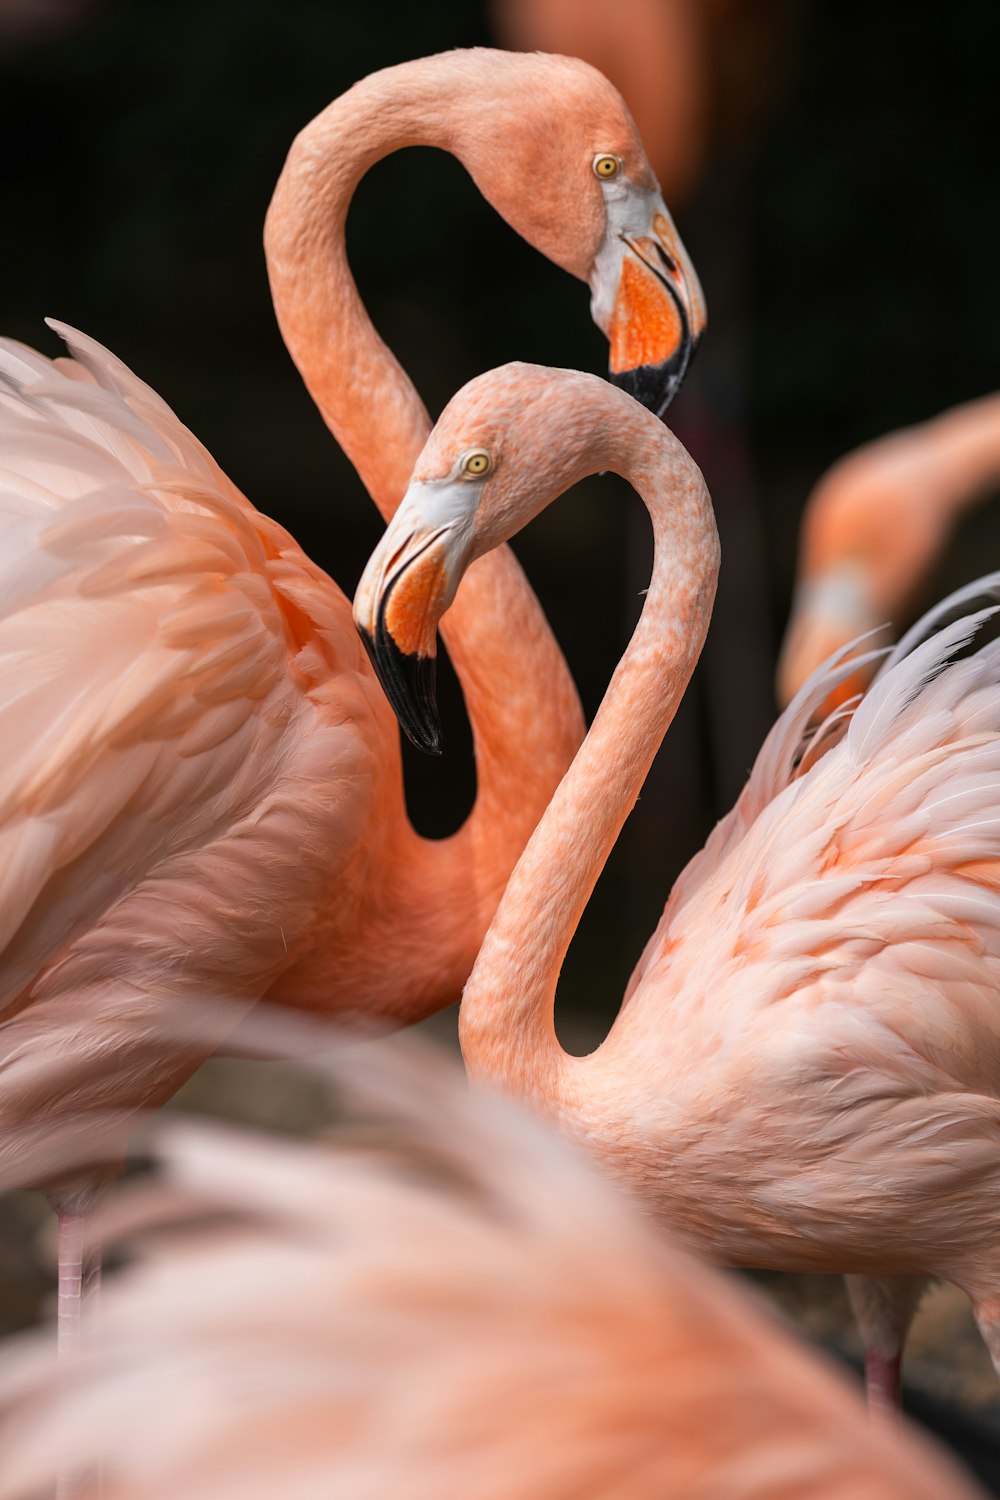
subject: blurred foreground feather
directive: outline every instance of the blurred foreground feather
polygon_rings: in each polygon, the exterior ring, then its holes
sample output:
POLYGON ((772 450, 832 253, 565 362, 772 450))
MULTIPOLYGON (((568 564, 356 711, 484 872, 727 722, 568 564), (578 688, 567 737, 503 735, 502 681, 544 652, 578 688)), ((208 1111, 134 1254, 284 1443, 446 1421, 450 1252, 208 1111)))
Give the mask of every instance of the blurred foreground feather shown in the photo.
POLYGON ((0 1385, 4 1454, 0 1500, 26 1500, 43 1492, 60 1463, 104 1463, 106 1500, 284 1499, 531 1500, 780 1500, 972 1497, 974 1491, 919 1440, 871 1428, 855 1395, 733 1285, 671 1247, 581 1156, 513 1104, 469 1092, 452 1062, 410 1043, 371 1043, 321 1056, 331 1034, 284 1023, 256 1029, 263 1050, 306 1057, 340 1118, 329 1136, 304 1142, 200 1122, 156 1121, 148 1144, 160 1173, 120 1193, 99 1232, 136 1240, 132 1264, 110 1280, 95 1346, 56 1377, 50 1336, 33 1335, 6 1348, 0 1385))

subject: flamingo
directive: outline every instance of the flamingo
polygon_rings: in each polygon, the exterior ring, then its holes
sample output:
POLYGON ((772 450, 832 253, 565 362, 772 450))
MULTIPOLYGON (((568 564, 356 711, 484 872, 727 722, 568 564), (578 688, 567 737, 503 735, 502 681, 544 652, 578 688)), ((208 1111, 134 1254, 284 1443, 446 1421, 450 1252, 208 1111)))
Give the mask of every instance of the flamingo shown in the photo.
MULTIPOLYGON (((60 326, 74 358, 57 363, 11 343, 0 354, 2 736, 5 775, 0 814, 0 1166, 22 1182, 29 1138, 89 1097, 96 1107, 145 1108, 167 1099, 206 1055, 205 1048, 166 1047, 155 1019, 164 1007, 270 1000, 400 1026, 457 999, 510 868, 583 734, 578 700, 564 662, 527 583, 506 551, 487 561, 463 593, 450 642, 473 724, 479 791, 472 815, 452 839, 419 839, 406 818, 397 729, 359 647, 345 596, 279 526, 254 509, 155 393, 91 339, 60 326), (43 1053, 64 1058, 64 1082, 38 1072, 43 1053)), ((386 514, 392 511, 431 423, 414 389, 367 319, 347 264, 343 232, 351 195, 363 171, 394 148, 422 141, 456 153, 500 212, 538 249, 591 284, 594 314, 610 336, 615 377, 662 410, 704 327, 703 299, 620 96, 595 69, 570 59, 478 50, 418 60, 367 78, 330 106, 295 140, 266 218, 266 251, 279 324, 320 410, 386 514)), ((96 1187, 93 1177, 48 1186, 60 1220, 60 1288, 64 1342, 78 1343, 83 1270, 81 1221, 96 1187)))
POLYGON ((59 1460, 102 1469, 105 1500, 271 1500, 463 1497, 467 1500, 784 1500, 971 1500, 978 1491, 917 1435, 873 1427, 848 1384, 780 1327, 745 1289, 683 1253, 569 1143, 510 1102, 469 1093, 455 1064, 429 1052, 384 1045, 352 1054, 349 1066, 314 1061, 311 1077, 350 1091, 339 1137, 302 1141, 188 1120, 157 1121, 149 1148, 159 1169, 155 1184, 138 1184, 107 1217, 129 1235, 134 1261, 109 1279, 99 1348, 67 1372, 54 1367, 49 1342, 37 1333, 3 1352, 0 1403, 5 1448, 0 1500, 24 1500, 43 1493, 59 1460), (357 1122, 370 1135, 375 1120, 377 1149, 358 1147, 357 1122))
MULTIPOLYGON (((884 436, 841 459, 821 480, 808 499, 803 519, 796 594, 778 666, 777 687, 780 703, 788 703, 808 676, 835 650, 856 637, 898 618, 908 607, 962 514, 992 495, 1000 478, 1000 395, 995 394, 955 407, 920 425, 884 436)), ((844 698, 867 683, 870 673, 860 672, 837 691, 844 698)))
MULTIPOLYGON (((987 644, 968 660, 950 661, 992 610, 968 614, 975 590, 956 596, 898 647, 855 714, 809 729, 815 708, 854 665, 837 657, 806 685, 769 734, 738 803, 676 883, 605 1042, 587 1058, 566 1055, 554 1034, 553 1011, 559 968, 583 909, 684 691, 708 630, 719 560, 712 506, 698 470, 675 438, 623 395, 580 373, 512 364, 470 383, 445 410, 417 465, 407 494, 360 581, 354 618, 369 636, 391 698, 403 679, 389 670, 401 647, 432 653, 435 625, 469 562, 510 535, 576 480, 597 469, 619 472, 638 489, 652 519, 656 559, 641 618, 586 738, 516 866, 465 989, 460 1011, 460 1041, 471 1075, 535 1101, 604 1156, 693 1246, 722 1264, 847 1274, 866 1347, 866 1371, 873 1407, 896 1401, 903 1342, 923 1278, 938 1275, 966 1290, 995 1366, 1000 1364, 1000 1011, 995 1000, 1000 972, 1000 646, 987 644), (942 625, 951 609, 969 616, 942 625)), ((1000 593, 1000 573, 983 586, 1000 593)))

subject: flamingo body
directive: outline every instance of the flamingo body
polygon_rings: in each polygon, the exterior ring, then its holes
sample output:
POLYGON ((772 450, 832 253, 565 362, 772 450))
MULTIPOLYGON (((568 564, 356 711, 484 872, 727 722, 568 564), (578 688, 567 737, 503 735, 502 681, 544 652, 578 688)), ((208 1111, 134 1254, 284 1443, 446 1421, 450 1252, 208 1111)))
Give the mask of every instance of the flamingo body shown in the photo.
MULTIPOLYGON (((512 865, 578 743, 583 724, 572 680, 527 582, 506 550, 484 560, 457 602, 451 643, 472 726, 477 766, 477 802, 462 829, 440 842, 418 838, 406 815, 397 729, 377 690, 340 591, 279 526, 254 510, 159 399, 104 349, 73 333, 74 360, 58 364, 6 345, 0 427, 4 457, 0 621, 4 787, 0 808, 0 1152, 23 1181, 27 1143, 87 1095, 96 1108, 145 1106, 168 1097, 205 1054, 204 1046, 177 1047, 156 1030, 164 1008, 222 998, 244 1004, 262 998, 382 1025, 406 1024, 456 999, 512 865), (66 1089, 43 1082, 42 1052, 64 1059, 66 1089), (512 661, 523 691, 506 691, 512 661)), ((597 71, 569 58, 521 57, 480 49, 413 61, 364 79, 299 133, 267 213, 266 250, 277 315, 309 390, 381 507, 391 514, 430 424, 417 393, 370 323, 346 262, 345 219, 357 181, 380 156, 422 140, 459 155, 484 192, 536 247, 591 284, 605 323, 628 321, 617 287, 626 266, 660 329, 635 375, 659 405, 669 398, 704 327, 704 303, 622 99, 597 71), (594 169, 601 152, 614 167, 607 181, 594 169)))
POLYGON ((681 877, 624 1006, 580 1095, 580 1112, 596 1138, 624 1138, 622 1078, 628 1077, 629 1151, 646 1186, 724 1260, 788 1268, 940 1274, 971 1288, 988 1268, 1000 1178, 1000 1014, 995 1003, 1000 969, 1000 824, 994 791, 1000 771, 1000 653, 988 646, 968 663, 955 664, 907 703, 922 670, 908 657, 857 712, 844 738, 804 775, 788 774, 752 815, 753 785, 738 817, 723 827, 699 864, 681 877), (635 1130, 637 1102, 647 1129, 635 1130))
MULTIPOLYGON (((697 469, 674 438, 582 375, 513 365, 470 384, 445 412, 417 467, 407 500, 365 572, 354 607, 360 623, 389 615, 394 590, 425 547, 429 524, 452 590, 468 558, 506 538, 589 468, 615 468, 633 481, 650 510, 657 551, 643 614, 585 741, 517 865, 464 992, 460 1021, 463 1052, 473 1074, 533 1098, 612 1163, 693 1244, 723 1263, 848 1273, 869 1349, 889 1374, 914 1307, 911 1277, 942 1276, 967 1290, 994 1361, 1000 1368, 1000 1012, 996 1002, 1000 967, 1000 643, 955 661, 994 609, 968 613, 979 593, 1000 593, 1000 574, 954 597, 898 647, 862 704, 813 726, 820 705, 858 663, 836 658, 804 688, 770 733, 739 802, 681 877, 630 982, 624 1005, 605 1042, 588 1058, 567 1057, 554 1037, 553 1008, 559 969, 576 924, 682 695, 708 629, 719 553, 710 502, 697 469), (473 487, 460 465, 478 445, 491 454, 491 474, 473 487), (446 494, 454 514, 442 527, 446 494)), ((428 635, 448 596, 428 599, 428 635)))
MULTIPOLYGON (((117 1053, 114 1093, 121 1105, 153 1102, 177 1084, 145 1050, 144 1026, 164 999, 257 998, 293 963, 307 965, 315 946, 316 914, 326 912, 324 939, 347 953, 359 911, 346 875, 380 856, 373 812, 396 769, 395 736, 353 630, 347 600, 281 528, 253 509, 158 397, 94 342, 63 329, 76 358, 57 366, 26 349, 5 345, 0 371, 23 386, 0 393, 7 484, 3 499, 0 652, 5 692, 0 721, 7 771, 0 810, 2 1081, 0 1104, 5 1152, 16 1151, 15 1119, 56 1103, 24 1100, 38 1075, 30 1043, 80 1049, 98 1071, 102 1052, 117 1053), (341 898, 330 913, 329 883, 339 883, 341 898)), ((377 984, 364 991, 377 1009, 377 984)))

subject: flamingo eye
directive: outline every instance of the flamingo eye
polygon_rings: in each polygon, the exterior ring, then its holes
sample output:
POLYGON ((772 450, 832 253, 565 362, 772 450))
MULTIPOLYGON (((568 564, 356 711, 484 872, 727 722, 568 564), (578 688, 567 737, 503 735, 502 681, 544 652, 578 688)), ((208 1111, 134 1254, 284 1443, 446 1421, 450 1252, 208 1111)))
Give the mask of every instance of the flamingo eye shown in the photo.
POLYGON ((493 466, 492 456, 485 450, 474 450, 466 455, 462 462, 462 470, 465 475, 475 478, 481 478, 490 472, 493 466))
POLYGON ((600 154, 595 157, 593 163, 593 170, 598 177, 603 180, 610 180, 618 175, 622 167, 622 162, 618 157, 608 154, 600 154))

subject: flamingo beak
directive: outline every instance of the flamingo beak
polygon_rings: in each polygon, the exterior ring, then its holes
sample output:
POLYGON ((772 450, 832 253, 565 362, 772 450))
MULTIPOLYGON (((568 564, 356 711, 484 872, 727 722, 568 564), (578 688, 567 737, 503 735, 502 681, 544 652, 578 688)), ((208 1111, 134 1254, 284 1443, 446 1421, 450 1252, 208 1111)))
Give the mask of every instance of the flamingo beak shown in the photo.
POLYGON ((416 486, 412 487, 368 563, 356 592, 353 611, 355 623, 377 677, 408 739, 419 749, 430 755, 442 754, 442 733, 436 705, 436 650, 438 621, 453 600, 465 559, 456 557, 455 537, 451 527, 416 523, 410 498, 416 486))
POLYGON ((630 188, 619 199, 608 201, 608 229, 591 277, 593 315, 610 341, 610 379, 661 418, 681 384, 706 327, 705 304, 698 277, 659 194, 630 188))

